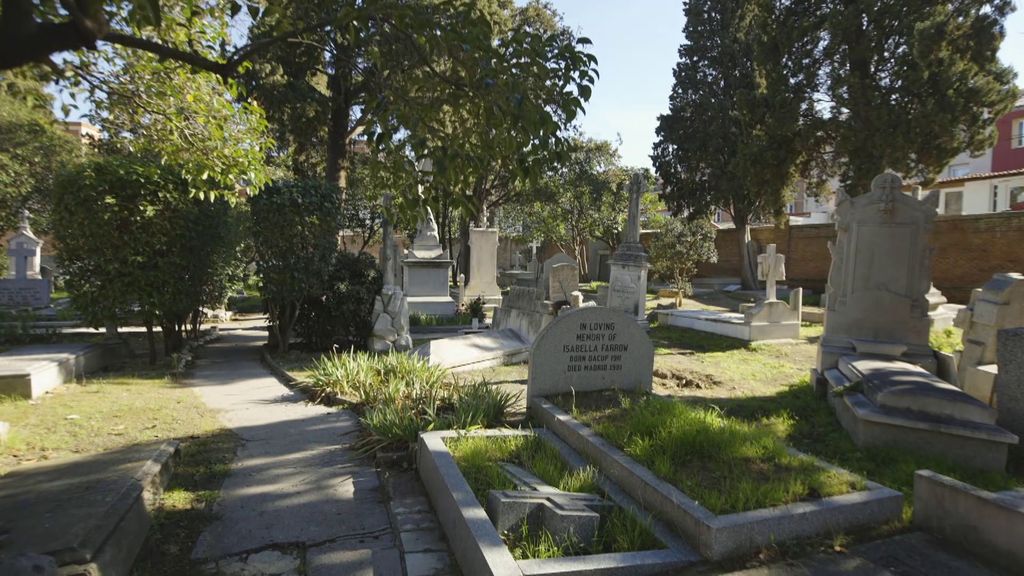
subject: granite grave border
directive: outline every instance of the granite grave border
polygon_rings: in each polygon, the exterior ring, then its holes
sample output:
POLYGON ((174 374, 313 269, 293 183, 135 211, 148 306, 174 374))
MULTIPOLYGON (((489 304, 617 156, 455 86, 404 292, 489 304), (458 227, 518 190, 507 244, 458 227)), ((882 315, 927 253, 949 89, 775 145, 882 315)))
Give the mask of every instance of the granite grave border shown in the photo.
MULTIPOLYGON (((572 448, 587 457, 598 469, 635 499, 658 514, 698 549, 704 557, 715 561, 757 551, 766 546, 789 540, 834 533, 858 527, 882 524, 901 518, 904 496, 899 492, 867 480, 865 490, 820 499, 737 513, 716 515, 667 482, 661 479, 568 414, 544 398, 535 398, 530 407, 531 414, 537 422, 553 432, 572 448)), ((844 470, 792 449, 794 454, 810 458, 825 468, 837 471, 844 470)))
MULTIPOLYGON (((553 443, 569 464, 581 465, 586 461, 577 453, 573 459, 572 450, 547 430, 488 429, 469 431, 439 431, 420 433, 417 449, 417 470, 455 557, 464 574, 504 576, 604 576, 657 574, 691 565, 701 560, 698 554, 669 532, 652 527, 652 531, 668 547, 658 550, 590 555, 538 560, 515 560, 485 511, 476 498, 445 443, 448 438, 471 436, 507 436, 536 434, 553 443)), ((629 508, 640 508, 628 495, 605 481, 600 484, 617 505, 629 508)))

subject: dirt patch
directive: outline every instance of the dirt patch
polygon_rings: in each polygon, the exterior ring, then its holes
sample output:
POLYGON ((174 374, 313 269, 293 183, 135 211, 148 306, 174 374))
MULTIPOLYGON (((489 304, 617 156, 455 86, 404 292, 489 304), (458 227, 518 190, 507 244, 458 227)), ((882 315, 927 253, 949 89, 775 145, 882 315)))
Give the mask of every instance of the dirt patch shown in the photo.
POLYGON ((654 384, 662 388, 672 389, 695 390, 705 390, 720 387, 723 383, 711 375, 697 372, 682 372, 673 370, 670 368, 656 368, 653 372, 654 380, 654 384))

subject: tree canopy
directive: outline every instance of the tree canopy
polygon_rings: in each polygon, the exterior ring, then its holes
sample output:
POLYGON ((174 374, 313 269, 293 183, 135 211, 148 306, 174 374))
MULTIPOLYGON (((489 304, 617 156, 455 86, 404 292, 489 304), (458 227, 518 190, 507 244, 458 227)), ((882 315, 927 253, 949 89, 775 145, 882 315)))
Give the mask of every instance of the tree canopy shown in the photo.
POLYGON ((742 280, 747 288, 756 285, 747 249, 749 223, 779 215, 805 156, 812 127, 806 120, 812 113, 816 75, 812 65, 816 43, 807 39, 801 21, 804 17, 805 3, 770 0, 691 0, 685 4, 685 44, 680 48, 668 113, 660 117, 652 157, 655 170, 664 182, 666 204, 676 213, 704 219, 715 209, 726 210, 741 233, 739 249, 742 256, 742 280))
POLYGON ((44 84, 32 69, 0 73, 0 230, 10 229, 16 224, 21 210, 28 209, 39 229, 47 230, 51 188, 54 176, 63 168, 76 160, 83 153, 82 144, 66 132, 54 118, 51 109, 51 99, 44 89, 44 84))

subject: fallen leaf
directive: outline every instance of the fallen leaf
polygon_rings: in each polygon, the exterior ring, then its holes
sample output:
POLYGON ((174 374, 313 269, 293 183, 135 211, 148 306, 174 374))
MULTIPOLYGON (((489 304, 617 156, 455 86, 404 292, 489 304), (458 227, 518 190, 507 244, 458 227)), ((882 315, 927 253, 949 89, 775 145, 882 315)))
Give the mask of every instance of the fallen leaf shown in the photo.
POLYGON ((66 420, 77 420, 81 418, 79 415, 75 414, 70 414, 65 417, 66 420))

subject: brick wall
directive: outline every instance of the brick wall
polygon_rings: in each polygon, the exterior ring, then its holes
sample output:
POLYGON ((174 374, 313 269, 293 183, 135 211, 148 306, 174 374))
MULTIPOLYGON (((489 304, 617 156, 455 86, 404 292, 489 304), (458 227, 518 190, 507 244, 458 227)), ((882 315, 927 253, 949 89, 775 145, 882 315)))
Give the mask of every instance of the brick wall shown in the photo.
MULTIPOLYGON (((932 260, 932 281, 951 302, 966 303, 972 288, 980 287, 997 272, 1024 272, 1024 212, 1004 212, 995 214, 937 217, 930 242, 934 249, 932 260)), ((751 237, 762 247, 771 243, 777 244, 779 252, 786 255, 787 283, 819 291, 824 289, 831 260, 826 244, 836 236, 833 224, 782 227, 763 227, 751 229, 751 237)), ((700 265, 699 276, 739 276, 738 230, 726 229, 718 232, 716 240, 719 258, 717 263, 700 265)))

